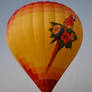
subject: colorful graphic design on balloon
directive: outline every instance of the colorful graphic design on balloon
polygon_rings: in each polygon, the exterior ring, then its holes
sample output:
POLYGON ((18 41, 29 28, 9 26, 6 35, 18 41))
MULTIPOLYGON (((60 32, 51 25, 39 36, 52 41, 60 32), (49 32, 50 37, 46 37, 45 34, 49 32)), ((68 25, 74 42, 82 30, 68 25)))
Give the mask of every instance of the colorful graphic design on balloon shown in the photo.
POLYGON ((53 62, 53 61, 55 57, 59 50, 60 51, 62 47, 63 49, 63 47, 72 49, 72 42, 76 41, 77 40, 77 36, 73 29, 74 22, 76 21, 76 17, 72 15, 69 16, 69 17, 65 19, 63 24, 60 24, 55 22, 51 22, 52 28, 49 29, 49 30, 51 33, 51 38, 53 38, 53 39, 50 44, 54 43, 56 40, 56 45, 54 50, 52 56, 48 65, 47 71, 48 71, 53 62))
POLYGON ((60 3, 51 1, 37 1, 39 2, 34 2, 23 6, 13 13, 8 22, 6 30, 6 40, 8 44, 8 46, 13 55, 18 62, 26 72, 29 76, 34 82, 40 90, 42 92, 52 92, 53 88, 54 88, 58 81, 62 76, 73 60, 77 53, 81 45, 83 37, 82 27, 81 22, 79 18, 74 11, 70 8, 60 3), (51 34, 51 38, 50 36, 51 34))

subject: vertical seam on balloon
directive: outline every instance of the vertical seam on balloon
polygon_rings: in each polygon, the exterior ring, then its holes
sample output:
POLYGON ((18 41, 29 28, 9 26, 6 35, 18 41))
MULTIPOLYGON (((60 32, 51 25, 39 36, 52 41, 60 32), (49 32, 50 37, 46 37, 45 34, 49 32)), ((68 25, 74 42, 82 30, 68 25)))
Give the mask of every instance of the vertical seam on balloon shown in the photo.
MULTIPOLYGON (((24 26, 23 23, 24 19, 22 15, 21 18, 22 16, 22 21, 21 19, 22 23, 21 26, 22 24, 22 30, 24 43, 27 49, 28 48, 29 48, 27 40, 26 41, 25 31, 23 27, 24 26)), ((32 73, 33 73, 32 70, 29 66, 28 63, 29 62, 25 62, 25 65, 26 63, 28 67, 29 69, 30 68, 30 69, 32 73)), ((23 9, 22 13, 26 10, 24 9, 23 9)), ((34 64, 30 61, 31 63, 29 64, 34 64)), ((28 71, 30 70, 26 70, 28 71)), ((28 49, 27 50, 28 52, 28 49)))
MULTIPOLYGON (((54 14, 54 18, 55 22, 57 22, 56 19, 56 10, 55 5, 57 4, 53 4, 54 14)), ((56 44, 53 50, 54 52, 54 50, 56 46, 56 44)), ((58 54, 59 53, 57 53, 56 57, 53 57, 56 58, 58 54)), ((54 62, 55 59, 52 61, 54 62)), ((52 64, 51 67, 53 64, 52 62, 52 64)), ((58 61, 57 60, 57 62, 58 62, 58 61)))
MULTIPOLYGON (((23 27, 23 18, 24 20, 23 15, 21 17, 22 19, 21 19, 22 31, 21 30, 22 33, 25 46, 27 47, 27 44, 25 39, 25 35, 24 31, 25 31, 23 27)), ((24 7, 22 12, 23 13, 24 11, 24 7)))
MULTIPOLYGON (((35 38, 34 38, 34 31, 33 31, 33 19, 32 19, 32 33, 33 33, 33 38, 35 40, 35 38)), ((31 17, 33 16, 33 7, 32 7, 32 16, 31 17)), ((35 73, 36 73, 36 70, 35 70, 35 73)), ((38 78, 34 80, 37 80, 38 78)), ((35 43, 34 43, 35 46, 35 43)), ((33 6, 33 5, 32 5, 33 6)), ((34 41, 35 42, 35 41, 34 41)), ((36 46, 35 47, 36 47, 36 46)), ((34 66, 35 66, 35 65, 34 66)), ((35 68, 34 69, 35 69, 35 68)))
MULTIPOLYGON (((52 5, 54 12, 54 20, 56 23, 56 10, 55 5, 57 5, 53 3, 52 5)), ((55 59, 54 59, 52 64, 51 67, 53 64, 55 59)), ((55 48, 56 47, 54 47, 53 52, 55 48)), ((56 45, 55 44, 55 46, 56 46, 56 45)), ((55 58, 56 58, 56 57, 55 56, 55 58)))
MULTIPOLYGON (((27 47, 27 43, 26 42, 24 30, 23 25, 23 21, 24 17, 23 19, 24 7, 23 9, 21 19, 21 27, 22 31, 21 29, 22 35, 23 42, 22 45, 23 43, 25 47, 27 47)), ((29 62, 25 62, 24 64, 26 64, 23 66, 28 65, 27 63, 29 62)), ((25 56, 21 57, 25 59, 25 56)), ((21 50, 22 50, 22 49, 21 48, 21 50)), ((24 62, 24 61, 23 60, 23 62, 24 62)), ((28 67, 29 67, 30 66, 28 66, 28 67)))
MULTIPOLYGON (((32 19, 32 29, 33 33, 32 31, 33 35, 34 43, 36 49, 35 37, 33 25, 33 7, 32 8, 32 17, 31 15, 32 19)), ((36 81, 39 80, 38 74, 36 80, 35 78, 36 81)), ((36 68, 35 70, 36 75, 37 73, 36 68)), ((31 5, 33 6, 35 5, 31 5)), ((35 68, 35 65, 34 66, 35 68)))
POLYGON ((14 22, 15 24, 15 19, 16 19, 14 15, 13 25, 12 23, 13 29, 12 33, 15 40, 14 44, 15 42, 16 46, 17 50, 16 48, 17 52, 19 50, 20 52, 20 50, 17 45, 18 43, 17 44, 16 32, 14 26, 15 28, 14 22))
MULTIPOLYGON (((55 4, 50 5, 53 7, 54 15, 54 20, 56 23, 56 15, 55 4)), ((50 67, 49 68, 50 69, 52 67, 54 60, 53 61, 50 67)), ((49 60, 49 63, 48 64, 51 62, 49 60)), ((47 65, 47 69, 48 67, 47 65)), ((51 20, 51 22, 52 22, 52 21, 51 20)), ((55 47, 54 46, 54 48, 55 48, 55 47)), ((54 50, 54 49, 53 48, 53 50, 54 50)), ((53 52, 52 53, 53 55, 53 52)), ((52 56, 51 55, 51 57, 52 57, 52 56)), ((47 70, 46 69, 46 71, 47 71, 47 70)), ((49 71, 50 70, 48 70, 48 71, 49 71)))
MULTIPOLYGON (((43 24, 44 28, 43 26, 44 30, 44 37, 45 35, 44 40, 45 38, 44 42, 44 46, 45 50, 47 48, 46 45, 46 32, 45 25, 45 21, 44 16, 45 18, 44 14, 45 16, 44 11, 45 11, 44 8, 44 4, 46 3, 43 3, 43 8, 42 6, 43 10, 43 24)), ((44 51, 45 56, 45 60, 47 60, 47 50, 46 50, 46 54, 44 51)))
MULTIPOLYGON (((35 49, 36 48, 35 40, 35 36, 34 35, 36 34, 34 34, 33 21, 33 17, 32 19, 33 15, 33 4, 32 7, 32 12, 31 16, 32 28, 31 27, 33 36, 34 44, 35 49)), ((35 64, 33 64, 36 75, 37 73, 35 68, 35 64)), ((37 50, 35 50, 35 51, 36 51, 37 50)))
MULTIPOLYGON (((72 45, 74 48, 71 48, 72 50, 70 50, 70 52, 68 52, 69 55, 68 54, 69 62, 70 62, 69 65, 70 65, 75 56, 77 55, 72 55, 72 53, 76 51, 76 46, 75 46, 76 44, 72 45), (71 56, 72 58, 69 58, 71 56), (71 55, 72 55, 72 56, 71 55)), ((71 10, 70 9, 68 10, 70 15, 71 14, 71 10)), ((73 25, 74 26, 74 25, 73 25)), ((75 31, 75 30, 74 30, 75 31)), ((72 43, 73 44, 73 43, 72 43)))
MULTIPOLYGON (((45 29, 44 26, 45 26, 44 13, 44 3, 40 3, 42 4, 42 7, 43 11, 42 9, 43 15, 43 25, 44 37, 45 35, 46 37, 45 33, 45 29)), ((45 40, 45 36, 44 39, 44 47, 46 50, 45 42, 46 38, 45 40)), ((46 57, 46 58, 44 56, 45 61, 46 59, 47 57, 45 51, 44 54, 46 57)), ((43 84, 45 84, 44 80, 42 80, 43 84)), ((46 91, 45 88, 44 90, 46 91)), ((44 62, 43 60, 42 62, 44 62)))
MULTIPOLYGON (((62 11, 63 9, 64 16, 63 16, 65 20, 65 13, 64 6, 62 6, 62 11)), ((60 61, 62 62, 65 62, 65 59, 66 53, 64 53, 63 58, 64 56, 64 61, 60 61)), ((64 48, 65 50, 67 49, 65 48, 64 48)), ((64 51, 66 52, 68 51, 64 51)))
MULTIPOLYGON (((80 45, 79 47, 77 43, 73 46, 75 47, 74 52, 76 51, 77 52, 80 48, 80 45), (77 51, 76 50, 77 48, 77 51)), ((79 27, 78 25, 78 29, 81 29, 79 27)), ((73 56, 75 57, 77 55, 73 56)), ((81 37, 80 39, 82 40, 81 37)), ((80 43, 81 45, 81 42, 80 43)), ((73 58, 73 59, 74 59, 74 58, 73 58)))
MULTIPOLYGON (((43 15, 43 29, 44 33, 43 31, 44 37, 44 42, 43 40, 44 46, 45 50, 46 48, 46 44, 45 46, 46 42, 45 44, 46 38, 46 34, 45 36, 46 32, 45 34, 45 27, 44 29, 45 25, 44 14, 44 3, 42 3, 43 15)), ((44 54, 46 57, 44 57, 44 58, 46 61, 47 55, 44 50, 44 54)), ((43 60, 43 62, 44 62, 44 61, 43 60)))
MULTIPOLYGON (((66 56, 68 55, 68 51, 67 53, 68 49, 64 48, 66 50, 64 54, 65 54, 64 57, 64 61, 61 62, 64 62, 64 65, 67 61, 67 57, 66 56)), ((64 14, 64 20, 66 17, 66 10, 64 8, 66 6, 61 7, 64 9, 62 9, 64 14)), ((65 67, 64 66, 64 68, 65 68, 65 67)))
MULTIPOLYGON (((73 53, 74 52, 75 53, 77 46, 76 48, 76 44, 73 45, 73 42, 72 45, 74 47, 70 53, 72 52, 73 53)), ((72 60, 70 58, 70 62, 71 60, 70 65, 71 63, 73 61, 75 56, 76 56, 76 54, 72 56, 72 60)), ((71 15, 71 10, 69 11, 70 13, 71 15)), ((75 31, 74 28, 73 30, 75 31)), ((73 26, 74 26, 74 25, 73 24, 73 26)), ((77 51, 78 51, 78 50, 77 49, 77 51)))
MULTIPOLYGON (((46 40, 45 36, 46 38, 46 29, 44 28, 45 27, 45 23, 44 14, 44 4, 46 3, 43 3, 43 8, 42 6, 43 10, 43 23, 44 27, 43 27, 44 29, 44 34, 45 38, 44 36, 45 40, 44 43, 45 49, 47 48, 45 44, 47 43, 45 42, 46 40)), ((46 57, 45 56, 45 60, 48 60, 46 59, 47 57, 47 49, 46 52, 46 53, 44 53, 46 57)), ((43 84, 45 84, 45 82, 46 81, 42 80, 43 84)), ((45 87, 44 90, 45 91, 46 91, 45 87)), ((45 73, 45 72, 44 71, 44 73, 45 73)))

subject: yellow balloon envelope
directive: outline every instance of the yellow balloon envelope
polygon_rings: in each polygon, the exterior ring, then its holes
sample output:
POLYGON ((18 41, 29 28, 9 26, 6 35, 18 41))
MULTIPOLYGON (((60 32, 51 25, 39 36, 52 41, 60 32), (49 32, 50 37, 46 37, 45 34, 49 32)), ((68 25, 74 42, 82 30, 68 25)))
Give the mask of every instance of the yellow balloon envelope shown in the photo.
POLYGON ((72 61, 79 49, 82 41, 82 28, 81 23, 78 17, 73 10, 62 4, 56 3, 58 2, 52 2, 46 1, 44 2, 38 2, 29 4, 24 6, 16 11, 11 17, 7 25, 6 37, 9 48, 11 51, 13 55, 23 68, 32 79, 38 87, 42 92, 51 92, 57 82, 63 74, 72 61))

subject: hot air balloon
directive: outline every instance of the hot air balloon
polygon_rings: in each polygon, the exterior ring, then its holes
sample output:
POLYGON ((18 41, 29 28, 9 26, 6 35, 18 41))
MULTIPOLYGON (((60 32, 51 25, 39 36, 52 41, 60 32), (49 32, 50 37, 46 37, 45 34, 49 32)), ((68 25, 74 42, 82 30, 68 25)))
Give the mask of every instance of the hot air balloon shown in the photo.
POLYGON ((52 92, 52 91, 56 84, 63 74, 72 61, 76 55, 80 47, 82 40, 82 26, 80 20, 74 11, 68 7, 64 5, 57 2, 47 1, 38 1, 40 2, 36 2, 29 4, 28 4, 18 9, 10 18, 7 25, 6 34, 6 38, 8 45, 9 48, 15 58, 18 62, 23 68, 34 82, 42 92, 52 92))

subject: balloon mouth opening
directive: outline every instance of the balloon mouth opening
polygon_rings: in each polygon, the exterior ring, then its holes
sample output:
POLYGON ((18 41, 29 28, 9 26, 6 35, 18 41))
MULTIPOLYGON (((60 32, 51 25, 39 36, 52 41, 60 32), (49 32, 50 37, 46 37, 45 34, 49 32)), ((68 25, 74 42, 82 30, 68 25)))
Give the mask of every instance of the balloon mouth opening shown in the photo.
POLYGON ((52 91, 55 86, 57 82, 57 80, 49 79, 45 79, 43 80, 39 80, 36 82, 35 82, 38 87, 41 91, 42 92, 52 92, 52 91))

